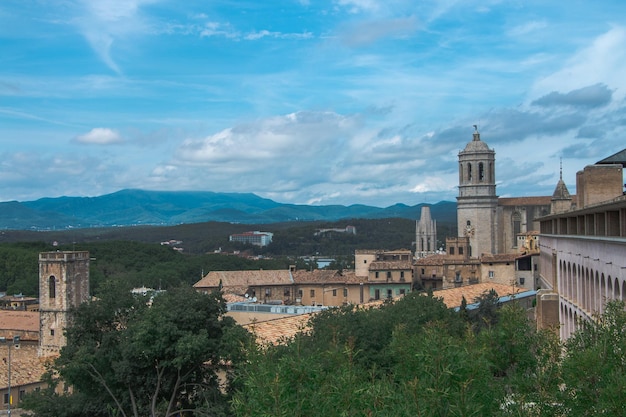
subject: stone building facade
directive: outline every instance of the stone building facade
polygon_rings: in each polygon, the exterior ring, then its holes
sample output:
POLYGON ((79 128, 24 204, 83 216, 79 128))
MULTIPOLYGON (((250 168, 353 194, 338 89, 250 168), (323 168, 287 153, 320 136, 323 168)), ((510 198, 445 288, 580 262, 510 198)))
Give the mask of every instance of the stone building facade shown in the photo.
POLYGON ((546 291, 542 298, 538 298, 538 324, 543 327, 554 326, 562 339, 567 339, 576 331, 580 320, 593 320, 596 314, 603 314, 608 300, 626 300, 626 196, 624 192, 623 166, 626 166, 626 149, 605 160, 586 167, 577 173, 577 196, 576 209, 553 214, 540 218, 540 280, 546 291))
POLYGON ((68 323, 68 315, 71 308, 89 300, 89 251, 60 251, 58 252, 44 252, 39 254, 40 331, 39 342, 40 346, 39 351, 39 356, 47 356, 55 354, 66 344, 64 330, 68 323))

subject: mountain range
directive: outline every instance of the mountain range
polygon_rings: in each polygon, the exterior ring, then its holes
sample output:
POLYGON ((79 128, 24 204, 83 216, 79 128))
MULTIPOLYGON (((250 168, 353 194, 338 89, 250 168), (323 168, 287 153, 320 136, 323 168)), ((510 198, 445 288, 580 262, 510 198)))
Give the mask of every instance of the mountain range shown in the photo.
MULTIPOLYGON (((96 197, 69 197, 47 198, 24 202, 13 201, 0 203, 0 229, 17 230, 53 230, 76 228, 152 225, 170 225, 206 222, 211 221, 250 224, 264 224, 294 221, 334 221, 344 219, 362 218, 366 219, 397 218, 420 219, 422 204, 412 206, 397 204, 383 208, 357 204, 348 206, 338 205, 313 206, 309 205, 284 204, 249 193, 226 193, 182 191, 150 191, 134 189, 128 189, 96 197)), ((443 201, 430 205, 432 218, 442 222, 456 222, 456 202, 443 201)))

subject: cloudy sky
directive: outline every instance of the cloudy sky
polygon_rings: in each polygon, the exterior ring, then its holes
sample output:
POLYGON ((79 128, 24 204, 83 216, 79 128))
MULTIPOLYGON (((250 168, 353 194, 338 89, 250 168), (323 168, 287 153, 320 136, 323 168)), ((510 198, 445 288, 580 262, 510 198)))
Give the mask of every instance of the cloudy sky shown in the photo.
POLYGON ((1 0, 0 9, 0 201, 24 201, 57 196, 97 196, 127 188, 255 193, 282 203, 391 205, 452 200, 457 196, 457 157, 478 124, 482 139, 496 151, 497 192, 501 196, 551 195, 559 177, 559 159, 563 160, 563 177, 571 192, 575 192, 575 171, 626 148, 626 4, 623 0, 583 1, 511 0, 288 0, 278 1, 186 0, 1 0))

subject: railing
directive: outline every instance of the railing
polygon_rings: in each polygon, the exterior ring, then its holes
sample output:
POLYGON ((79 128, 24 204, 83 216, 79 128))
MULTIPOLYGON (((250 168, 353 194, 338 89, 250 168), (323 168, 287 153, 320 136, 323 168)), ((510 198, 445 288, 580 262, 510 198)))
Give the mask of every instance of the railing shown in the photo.
POLYGON ((301 314, 307 314, 321 311, 328 308, 327 306, 323 306, 319 307, 315 306, 296 306, 274 305, 261 304, 241 303, 231 303, 227 305, 227 311, 250 312, 272 313, 279 314, 292 314, 296 315, 301 314))

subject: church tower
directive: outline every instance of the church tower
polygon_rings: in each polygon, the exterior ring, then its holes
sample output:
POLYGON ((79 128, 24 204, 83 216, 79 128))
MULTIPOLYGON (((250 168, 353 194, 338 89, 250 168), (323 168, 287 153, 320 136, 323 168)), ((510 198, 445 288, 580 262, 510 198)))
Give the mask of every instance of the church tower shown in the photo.
POLYGON ((498 198, 496 194, 495 173, 495 151, 489 148, 487 144, 480 139, 480 134, 475 124, 475 130, 472 141, 468 143, 463 151, 459 152, 459 194, 457 198, 457 217, 458 233, 460 237, 464 236, 468 238, 470 257, 478 257, 483 253, 496 254, 498 232, 497 221, 497 214, 498 198))
POLYGON ((44 252, 39 254, 40 331, 39 356, 48 356, 57 354, 66 343, 64 331, 68 323, 69 309, 89 300, 89 251, 60 251, 58 252, 44 252))
POLYGON ((437 249, 437 240, 436 221, 431 218, 430 206, 422 206, 420 219, 416 223, 416 247, 415 258, 421 258, 436 253, 437 249))

